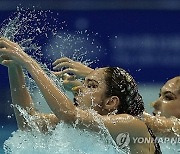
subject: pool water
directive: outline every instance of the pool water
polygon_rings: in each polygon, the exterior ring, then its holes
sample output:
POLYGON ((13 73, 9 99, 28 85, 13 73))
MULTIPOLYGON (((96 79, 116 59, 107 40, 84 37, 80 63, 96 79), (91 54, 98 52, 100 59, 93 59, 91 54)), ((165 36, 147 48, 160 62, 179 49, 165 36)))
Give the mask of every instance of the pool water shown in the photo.
POLYGON ((111 136, 109 139, 108 135, 101 135, 98 133, 91 133, 88 131, 75 128, 63 123, 60 123, 51 135, 45 135, 36 131, 31 132, 19 131, 13 133, 13 137, 11 137, 7 140, 6 140, 4 145, 6 153, 7 154, 25 154, 23 153, 30 154, 51 154, 49 153, 56 154, 96 154, 94 153, 103 154, 125 154, 119 149, 118 149, 111 138, 111 136))
POLYGON ((10 135, 13 131, 17 130, 17 128, 16 124, 9 124, 11 125, 5 124, 7 125, 0 125, 0 154, 4 154, 3 145, 6 139, 7 140, 8 139, 10 135))

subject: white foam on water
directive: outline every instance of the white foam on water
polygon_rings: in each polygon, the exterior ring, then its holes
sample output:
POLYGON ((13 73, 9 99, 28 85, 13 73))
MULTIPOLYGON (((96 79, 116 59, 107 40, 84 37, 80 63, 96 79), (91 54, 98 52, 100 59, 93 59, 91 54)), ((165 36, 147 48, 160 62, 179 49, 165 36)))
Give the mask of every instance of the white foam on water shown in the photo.
POLYGON ((6 154, 51 154, 49 153, 56 154, 96 154, 94 153, 103 154, 114 154, 123 153, 114 146, 113 143, 107 142, 107 138, 104 136, 97 133, 93 133, 86 130, 81 130, 77 128, 75 128, 64 123, 60 123, 57 127, 52 133, 51 135, 45 135, 41 133, 35 131, 33 132, 27 132, 18 130, 11 135, 14 135, 4 142, 4 149, 6 154))
POLYGON ((175 144, 169 143, 160 143, 161 150, 163 154, 180 154, 180 143, 175 144))

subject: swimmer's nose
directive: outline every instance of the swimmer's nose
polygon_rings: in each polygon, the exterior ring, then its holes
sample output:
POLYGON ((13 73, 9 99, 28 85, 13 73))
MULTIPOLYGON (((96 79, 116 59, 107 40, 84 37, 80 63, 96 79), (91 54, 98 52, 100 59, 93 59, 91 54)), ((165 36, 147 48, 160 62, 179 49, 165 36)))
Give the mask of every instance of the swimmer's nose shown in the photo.
POLYGON ((158 101, 153 102, 149 105, 152 105, 150 106, 157 110, 160 110, 161 104, 162 104, 161 101, 157 100, 158 101))
POLYGON ((81 86, 76 86, 71 89, 74 95, 78 95, 81 91, 81 86))

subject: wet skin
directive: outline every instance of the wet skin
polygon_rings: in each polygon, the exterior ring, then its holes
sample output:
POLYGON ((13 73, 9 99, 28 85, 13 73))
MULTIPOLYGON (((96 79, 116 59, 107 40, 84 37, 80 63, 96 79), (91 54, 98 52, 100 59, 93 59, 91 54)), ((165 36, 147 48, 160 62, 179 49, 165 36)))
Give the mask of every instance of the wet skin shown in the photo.
POLYGON ((106 90, 105 76, 106 72, 105 73, 105 68, 101 68, 93 71, 86 77, 84 82, 82 86, 80 86, 73 88, 73 92, 75 97, 74 100, 76 105, 80 108, 85 109, 89 109, 89 108, 93 109, 99 113, 101 115, 107 114, 106 109, 103 108, 105 107, 104 105, 107 98, 105 94, 106 90))
POLYGON ((154 115, 160 114, 158 115, 163 116, 164 116, 168 118, 172 116, 177 117, 175 118, 180 118, 180 77, 176 77, 166 82, 164 86, 161 88, 160 93, 159 99, 158 99, 153 103, 152 104, 154 108, 154 115))

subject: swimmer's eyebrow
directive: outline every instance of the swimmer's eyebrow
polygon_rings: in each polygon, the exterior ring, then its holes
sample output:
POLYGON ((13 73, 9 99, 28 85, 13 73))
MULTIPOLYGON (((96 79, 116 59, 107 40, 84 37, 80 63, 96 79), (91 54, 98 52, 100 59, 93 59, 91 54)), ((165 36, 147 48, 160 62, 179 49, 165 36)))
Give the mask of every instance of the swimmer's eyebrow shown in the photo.
POLYGON ((175 98, 176 96, 173 92, 169 91, 164 91, 166 92, 161 92, 165 95, 168 94, 172 94, 175 98))

